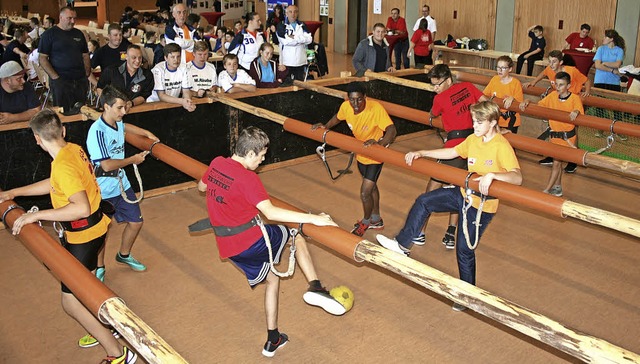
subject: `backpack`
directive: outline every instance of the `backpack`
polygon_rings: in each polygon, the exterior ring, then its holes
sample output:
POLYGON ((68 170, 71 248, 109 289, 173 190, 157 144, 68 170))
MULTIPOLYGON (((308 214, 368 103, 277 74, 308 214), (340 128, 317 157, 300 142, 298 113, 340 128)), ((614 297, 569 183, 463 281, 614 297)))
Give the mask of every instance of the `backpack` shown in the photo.
POLYGON ((480 51, 489 49, 488 48, 488 44, 486 40, 484 39, 471 39, 469 42, 469 49, 474 50, 480 51))

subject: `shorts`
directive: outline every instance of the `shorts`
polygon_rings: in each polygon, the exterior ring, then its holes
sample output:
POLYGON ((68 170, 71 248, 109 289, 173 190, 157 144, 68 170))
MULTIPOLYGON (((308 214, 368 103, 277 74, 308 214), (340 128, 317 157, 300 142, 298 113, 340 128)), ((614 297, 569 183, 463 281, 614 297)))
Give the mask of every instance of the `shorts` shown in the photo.
POLYGON ((363 178, 369 180, 373 182, 377 182, 383 166, 383 164, 364 164, 357 162, 358 169, 363 178))
MULTIPOLYGON (((140 208, 138 203, 133 204, 126 202, 122 196, 120 195, 113 197, 104 200, 112 204, 115 211, 114 217, 118 223, 125 222, 131 222, 135 223, 142 222, 143 220, 140 208)), ((125 191, 125 193, 128 199, 132 201, 137 199, 137 198, 131 187, 125 191)))
MULTIPOLYGON (((459 157, 457 157, 457 158, 445 160, 439 159, 437 161, 438 163, 454 167, 460 169, 467 170, 467 160, 459 157)), ((443 181, 433 178, 431 179, 434 181, 443 184, 450 184, 447 182, 443 181)))
MULTIPOLYGON (((64 248, 68 251, 85 267, 90 271, 94 271, 97 266, 98 253, 105 243, 106 234, 104 234, 86 243, 78 244, 72 244, 68 243, 64 244, 64 248)), ((62 292, 67 293, 72 293, 70 289, 63 283, 61 283, 62 292)))
MULTIPOLYGON (((259 240, 246 250, 239 254, 229 258, 236 266, 244 272, 247 278, 249 285, 253 287, 265 280, 270 271, 269 252, 263 236, 259 240)), ((290 237, 289 229, 283 225, 265 225, 271 244, 273 261, 275 265, 279 263, 282 251, 290 237)))

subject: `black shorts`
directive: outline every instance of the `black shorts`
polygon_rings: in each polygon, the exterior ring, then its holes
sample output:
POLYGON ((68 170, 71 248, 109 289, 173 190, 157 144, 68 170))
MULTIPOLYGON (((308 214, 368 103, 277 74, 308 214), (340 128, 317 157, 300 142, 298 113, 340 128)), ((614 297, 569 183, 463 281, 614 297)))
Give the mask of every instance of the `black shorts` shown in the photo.
MULTIPOLYGON (((64 247, 68 251, 84 266, 90 271, 96 270, 98 253, 104 244, 105 243, 106 233, 97 238, 88 242, 80 244, 74 244, 66 243, 64 247)), ((67 286, 62 283, 61 284, 62 291, 66 293, 72 293, 67 286)))
POLYGON ((357 162, 358 169, 363 178, 369 180, 373 182, 377 182, 382 169, 383 164, 364 164, 357 162))
MULTIPOLYGON (((467 170, 467 159, 462 159, 464 158, 457 157, 457 158, 445 160, 438 159, 437 161, 438 163, 458 168, 459 169, 467 170)), ((443 181, 433 178, 431 179, 434 181, 443 184, 450 184, 447 182, 443 181)))

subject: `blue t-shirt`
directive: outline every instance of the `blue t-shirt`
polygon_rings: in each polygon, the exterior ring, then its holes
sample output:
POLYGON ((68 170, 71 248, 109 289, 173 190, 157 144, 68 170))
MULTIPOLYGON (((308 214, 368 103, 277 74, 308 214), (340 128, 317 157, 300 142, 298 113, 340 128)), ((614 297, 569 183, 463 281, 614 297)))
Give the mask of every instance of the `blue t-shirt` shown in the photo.
MULTIPOLYGON (((616 46, 610 49, 607 45, 603 45, 598 48, 596 53, 593 59, 594 61, 599 60, 604 63, 605 62, 611 62, 622 61, 624 58, 624 52, 621 47, 616 46)), ((596 69, 594 83, 598 83, 616 85, 620 85, 620 76, 609 71, 607 71, 596 69)))
POLYGON ((275 80, 275 75, 271 66, 271 61, 270 63, 269 61, 267 65, 264 65, 260 62, 257 63, 260 64, 261 70, 261 82, 274 82, 275 80))
POLYGON ((38 49, 40 54, 47 55, 51 64, 55 70, 63 79, 76 80, 86 78, 86 74, 83 57, 84 52, 88 54, 87 42, 84 35, 80 30, 73 28, 67 31, 61 29, 57 26, 53 26, 42 34, 38 49))
MULTIPOLYGON (((124 123, 121 121, 116 122, 115 128, 107 124, 101 117, 90 126, 87 138, 87 148, 91 160, 95 167, 99 166, 101 161, 108 159, 125 159, 125 146, 124 123)), ((107 199, 121 195, 118 178, 112 177, 98 177, 97 181, 101 190, 102 199, 107 199)), ((128 190, 131 186, 123 169, 120 169, 119 176, 122 178, 124 190, 128 190)))

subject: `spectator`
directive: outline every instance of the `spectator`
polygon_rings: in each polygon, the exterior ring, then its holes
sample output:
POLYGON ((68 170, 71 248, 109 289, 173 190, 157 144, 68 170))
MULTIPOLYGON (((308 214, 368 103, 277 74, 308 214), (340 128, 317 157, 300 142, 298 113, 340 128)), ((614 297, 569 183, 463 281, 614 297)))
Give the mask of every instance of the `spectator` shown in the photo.
POLYGON ((128 41, 132 34, 131 29, 129 26, 123 26, 122 29, 122 35, 123 39, 128 41))
POLYGON ((27 69, 28 75, 28 80, 30 81, 34 80, 38 78, 36 71, 36 67, 39 67, 39 60, 38 62, 39 54, 38 48, 39 44, 39 39, 32 41, 32 50, 29 54, 27 61, 28 65, 27 69))
POLYGON ((32 17, 29 24, 32 30, 28 33, 28 37, 33 40, 40 38, 40 36, 44 33, 45 29, 41 26, 40 27, 40 22, 38 18, 36 17, 32 17))
POLYGON ((9 44, 10 42, 1 32, 0 34, 0 64, 1 66, 2 62, 6 48, 9 44))
POLYGON ((621 65, 624 58, 625 46, 625 40, 620 36, 616 30, 612 29, 607 29, 603 41, 603 45, 599 47, 594 57, 596 72, 595 71, 594 87, 620 92, 621 91, 620 82, 620 74, 618 69, 621 65))
POLYGON ((433 63, 431 55, 433 44, 433 38, 431 32, 428 30, 427 19, 421 19, 419 28, 414 33, 411 39, 409 49, 406 56, 410 57, 412 53, 415 53, 414 58, 415 68, 424 68, 425 65, 432 65, 433 63))
POLYGON ((396 70, 401 70, 401 58, 405 69, 410 68, 410 62, 407 54, 409 47, 408 33, 405 19, 399 16, 400 9, 394 7, 391 11, 391 16, 387 19, 386 30, 399 37, 392 50, 395 55, 395 66, 396 70))
POLYGON ((413 28, 414 33, 420 26, 420 21, 423 19, 427 20, 428 28, 428 29, 431 33, 434 40, 436 37, 437 27, 436 20, 432 17, 430 15, 430 7, 427 5, 423 5, 422 10, 422 17, 418 19, 417 20, 413 28))
POLYGON ((100 48, 97 40, 92 39, 90 40, 89 40, 87 44, 88 46, 89 56, 91 60, 96 51, 100 48))
POLYGON ((235 37, 235 33, 231 30, 227 30, 227 31, 224 37, 224 42, 223 46, 224 50, 223 53, 226 54, 228 53, 231 43, 235 37))
POLYGON ((280 50, 279 63, 287 67, 289 73, 293 79, 304 81, 307 62, 307 47, 313 40, 311 34, 304 23, 298 21, 298 7, 294 5, 289 5, 286 9, 286 17, 284 21, 279 23, 277 27, 277 36, 279 40, 280 50))
POLYGON ((39 60, 40 64, 50 78, 50 88, 52 92, 54 106, 62 106, 68 113, 77 102, 84 104, 87 96, 89 83, 88 76, 91 70, 87 44, 84 34, 79 30, 74 28, 76 13, 73 9, 65 7, 60 10, 60 23, 49 29, 42 35, 39 49, 40 53, 39 60))
POLYGON ((27 61, 28 55, 30 52, 29 48, 25 44, 28 36, 26 31, 19 28, 14 33, 14 39, 10 42, 5 51, 3 57, 3 63, 10 61, 14 61, 20 64, 24 67, 28 65, 27 61))
POLYGON ((188 15, 187 7, 183 3, 178 3, 173 7, 172 14, 174 18, 174 21, 166 26, 165 31, 165 36, 167 44, 175 43, 180 47, 182 52, 181 56, 182 64, 185 65, 193 60, 193 49, 195 37, 194 38, 195 29, 185 23, 188 15))
POLYGON ((228 52, 237 55, 239 64, 245 71, 248 71, 250 67, 250 63, 257 57, 260 46, 265 41, 262 32, 260 32, 261 23, 260 16, 254 12, 250 12, 245 15, 246 27, 241 32, 237 33, 229 47, 228 52))
POLYGON ((157 33, 154 31, 149 31, 145 33, 145 42, 144 47, 147 48, 155 49, 157 40, 157 33))
POLYGON ((55 19, 51 17, 48 17, 43 20, 43 27, 45 30, 49 29, 55 25, 55 19))
POLYGON ((182 105, 187 111, 191 112, 195 110, 196 106, 191 99, 191 90, 192 86, 185 66, 181 64, 181 55, 182 51, 179 45, 172 43, 164 46, 164 57, 165 61, 158 63, 152 70, 154 78, 154 90, 151 96, 146 100, 149 102, 163 101, 164 102, 182 105))
POLYGON ((223 47, 225 41, 227 29, 225 27, 221 27, 216 30, 216 42, 212 50, 212 51, 217 53, 220 54, 226 54, 226 52, 222 52, 227 50, 223 47))
POLYGON ((544 59, 544 50, 546 46, 546 42, 543 33, 543 27, 539 25, 534 25, 527 30, 529 38, 531 38, 531 42, 530 47, 527 51, 522 53, 517 59, 516 74, 519 74, 523 66, 525 61, 527 61, 527 75, 532 76, 534 66, 536 61, 544 59))
POLYGON ((141 67, 142 61, 142 51, 138 45, 130 44, 126 52, 126 61, 120 65, 112 65, 108 67, 103 71, 97 84, 98 94, 101 94, 103 89, 109 85, 116 86, 119 90, 123 90, 127 97, 126 106, 125 111, 128 113, 131 107, 143 104, 152 93, 154 88, 154 77, 151 71, 141 67))
POLYGON ((256 90, 255 81, 251 78, 247 72, 242 69, 238 69, 238 57, 234 54, 228 54, 223 57, 223 65, 225 69, 218 77, 218 85, 227 93, 248 92, 252 92, 256 90))
POLYGON ((154 50, 154 54, 153 65, 154 66, 163 61, 164 57, 164 48, 166 44, 166 39, 163 35, 162 37, 161 35, 159 43, 155 46, 154 50))
POLYGON ((187 70, 190 77, 191 77, 192 89, 194 96, 201 98, 207 95, 207 92, 216 92, 218 87, 217 82, 217 74, 215 66, 212 64, 207 62, 209 55, 209 49, 205 41, 197 41, 194 46, 194 60, 187 65, 187 70))
POLYGON ((131 6, 126 6, 121 17, 120 22, 121 25, 127 24, 128 25, 132 17, 133 9, 131 6))
POLYGON ((24 75, 26 72, 16 61, 9 61, 0 66, 0 124, 6 124, 19 121, 27 121, 39 111, 39 102, 32 85, 29 83, 25 83, 24 75))
POLYGON ((278 37, 276 32, 277 32, 278 23, 279 24, 285 20, 283 8, 281 4, 276 4, 274 7, 272 12, 268 14, 266 26, 268 27, 269 41, 273 44, 278 45, 279 43, 278 37))
POLYGON ((258 88, 275 88, 280 86, 288 75, 287 67, 282 64, 278 65, 272 59, 274 48, 270 43, 263 43, 260 48, 259 55, 251 64, 249 74, 254 80, 258 88))
POLYGON ((242 22, 238 20, 239 21, 234 22, 234 26, 233 28, 234 34, 236 34, 240 33, 243 29, 242 22))
POLYGON ((125 60, 127 49, 130 43, 129 41, 123 38, 122 30, 119 24, 114 23, 109 25, 108 30, 108 43, 96 50, 91 60, 91 67, 95 68, 99 67, 103 70, 112 65, 116 65, 118 66, 125 60))
POLYGON ((161 12, 166 12, 168 13, 172 4, 173 4, 173 0, 157 0, 156 3, 156 4, 161 12))
POLYGON ((353 66, 356 70, 356 76, 362 77, 366 71, 381 72, 387 71, 391 72, 394 70, 389 59, 389 54, 388 43, 385 38, 385 26, 381 23, 376 23, 373 27, 373 34, 359 42, 352 59, 353 66))
POLYGON ((593 39, 589 36, 591 29, 590 25, 585 23, 580 26, 580 32, 574 32, 569 35, 565 40, 565 45, 562 49, 567 49, 574 50, 577 48, 583 48, 591 50, 595 44, 593 39))

